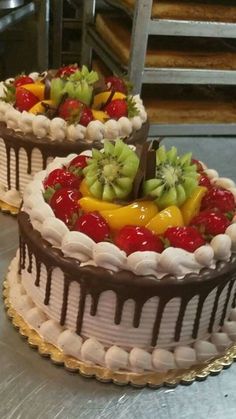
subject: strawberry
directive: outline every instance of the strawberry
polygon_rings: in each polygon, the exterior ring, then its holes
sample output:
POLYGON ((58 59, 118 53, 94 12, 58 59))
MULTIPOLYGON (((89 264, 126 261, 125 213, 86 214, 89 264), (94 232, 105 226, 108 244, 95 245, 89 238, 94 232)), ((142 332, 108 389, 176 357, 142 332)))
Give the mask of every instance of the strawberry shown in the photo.
POLYGON ((69 65, 60 67, 57 72, 55 77, 59 77, 61 78, 65 77, 69 77, 70 75, 75 73, 75 72, 79 70, 79 68, 77 64, 71 64, 69 65))
POLYGON ((69 228, 73 227, 79 215, 79 211, 80 207, 78 202, 81 196, 78 190, 76 190, 70 187, 66 187, 55 191, 50 201, 50 205, 56 217, 63 221, 69 228))
POLYGON ((65 187, 79 188, 81 181, 81 179, 74 174, 64 168, 60 169, 56 169, 51 172, 43 182, 45 190, 48 187, 57 189, 65 187))
POLYGON ((222 213, 216 211, 208 210, 204 210, 206 211, 201 211, 197 216, 192 219, 191 224, 191 225, 195 227, 205 236, 213 236, 224 233, 226 229, 230 224, 230 222, 226 216, 222 213))
POLYGON ((20 87, 16 89, 15 100, 15 108, 22 112, 23 111, 27 111, 31 108, 37 103, 39 102, 39 99, 31 92, 27 90, 22 87, 20 87))
POLYGON ((205 241, 203 237, 198 231, 196 228, 187 226, 189 227, 171 227, 166 230, 164 234, 164 239, 166 239, 169 245, 174 247, 181 248, 189 252, 194 252, 196 249, 205 244, 205 241))
POLYGON ((69 122, 74 123, 76 122, 81 124, 82 125, 86 126, 90 123, 89 122, 93 120, 93 115, 91 109, 89 108, 78 100, 74 99, 67 98, 59 107, 58 113, 60 118, 64 119, 69 122))
POLYGON ((125 94, 129 93, 126 91, 128 90, 126 84, 124 80, 116 76, 109 76, 105 78, 105 83, 107 86, 108 90, 112 90, 118 92, 120 92, 125 94))
POLYGON ((21 75, 17 77, 16 78, 13 83, 13 84, 15 87, 19 87, 24 85, 26 84, 30 84, 34 83, 34 80, 30 77, 26 75, 21 75))
POLYGON ((115 243, 120 249, 125 251, 127 255, 137 251, 152 251, 160 253, 164 250, 164 245, 160 238, 152 233, 151 231, 144 227, 135 226, 131 226, 127 225, 120 230, 115 238, 115 243))
POLYGON ((87 166, 88 162, 88 161, 91 157, 84 155, 78 155, 70 162, 68 166, 68 170, 73 173, 77 176, 81 176, 83 175, 83 171, 81 170, 87 166))
POLYGON ((202 210, 207 209, 216 209, 223 213, 225 213, 235 211, 235 200, 233 195, 229 190, 222 188, 216 187, 212 187, 203 198, 202 200, 201 207, 202 210))
POLYGON ((79 231, 85 234, 95 241, 95 242, 99 242, 103 241, 109 237, 110 232, 109 227, 105 219, 97 212, 90 212, 85 214, 84 214, 80 217, 79 217, 74 226, 73 230, 79 231))
POLYGON ((124 116, 128 116, 128 108, 127 101, 124 99, 115 99, 110 102, 104 107, 104 111, 113 119, 117 119, 116 120, 124 116))
POLYGON ((208 176, 202 172, 201 172, 199 176, 198 183, 201 186, 203 186, 207 188, 208 189, 210 189, 212 186, 210 180, 208 176))
POLYGON ((202 165, 199 160, 197 160, 193 158, 191 160, 192 164, 195 164, 196 166, 196 168, 197 172, 201 172, 205 170, 204 169, 202 165))

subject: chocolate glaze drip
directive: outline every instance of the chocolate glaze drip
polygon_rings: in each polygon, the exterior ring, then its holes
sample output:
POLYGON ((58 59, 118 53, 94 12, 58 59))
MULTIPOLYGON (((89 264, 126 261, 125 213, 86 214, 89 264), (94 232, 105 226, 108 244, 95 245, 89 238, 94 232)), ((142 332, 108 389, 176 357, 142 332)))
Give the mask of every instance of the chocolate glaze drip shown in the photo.
POLYGON ((88 265, 81 267, 79 261, 64 256, 60 250, 52 248, 50 244, 43 239, 38 231, 34 230, 26 213, 22 212, 18 216, 20 232, 20 258, 21 270, 25 265, 25 246, 35 256, 37 275, 36 281, 39 285, 40 270, 39 265, 45 265, 47 274, 46 288, 44 304, 49 304, 50 300, 52 273, 54 268, 60 268, 64 274, 64 291, 61 312, 61 324, 65 323, 68 304, 69 287, 72 280, 80 284, 80 296, 78 304, 77 325, 77 333, 81 334, 87 294, 91 295, 91 301, 90 314, 95 317, 100 296, 103 292, 111 290, 116 294, 115 324, 121 323, 124 305, 128 299, 132 299, 135 304, 133 327, 139 327, 142 312, 145 302, 154 297, 159 297, 159 302, 152 333, 151 346, 155 346, 158 339, 161 323, 166 306, 172 299, 179 298, 180 304, 177 321, 175 327, 175 341, 180 340, 184 316, 187 307, 193 297, 198 296, 199 300, 192 335, 195 340, 198 336, 199 327, 203 305, 208 295, 215 289, 217 290, 215 299, 210 319, 209 332, 211 332, 215 321, 219 299, 225 287, 228 286, 221 322, 225 315, 232 288, 236 280, 236 258, 234 254, 228 263, 218 263, 216 269, 204 269, 198 274, 188 274, 184 280, 179 280, 168 274, 162 281, 150 276, 138 276, 128 271, 113 272, 102 268, 88 265))
POLYGON ((221 318, 220 323, 221 327, 223 325, 226 315, 228 306, 230 299, 230 297, 233 285, 234 285, 234 282, 231 280, 228 285, 227 295, 225 301, 224 307, 223 309, 221 318))
POLYGON ((32 269, 33 255, 29 247, 28 248, 28 257, 29 261, 27 271, 30 273, 32 273, 32 269))
MULTIPOLYGON (((89 142, 84 139, 77 142, 73 142, 66 140, 62 142, 58 141, 53 141, 48 137, 42 138, 38 138, 33 134, 28 133, 28 134, 8 128, 4 122, 0 122, 0 138, 2 138, 5 144, 6 153, 7 175, 7 186, 9 190, 13 187, 17 190, 19 190, 20 185, 19 156, 19 152, 22 147, 25 151, 27 156, 27 173, 31 175, 32 167, 32 152, 35 147, 41 152, 42 160, 42 170, 46 169, 48 158, 51 157, 65 157, 71 153, 76 153, 78 154, 85 150, 90 149, 93 147, 98 148, 102 148, 103 144, 97 141, 93 142, 89 142), (11 181, 11 150, 15 152, 16 166, 15 185, 13 186, 11 181)), ((129 144, 141 144, 145 142, 148 134, 149 126, 147 121, 141 128, 141 129, 133 133, 126 141, 129 144)))
POLYGON ((40 283, 41 266, 41 262, 37 259, 35 259, 36 265, 36 275, 35 286, 39 287, 40 283))

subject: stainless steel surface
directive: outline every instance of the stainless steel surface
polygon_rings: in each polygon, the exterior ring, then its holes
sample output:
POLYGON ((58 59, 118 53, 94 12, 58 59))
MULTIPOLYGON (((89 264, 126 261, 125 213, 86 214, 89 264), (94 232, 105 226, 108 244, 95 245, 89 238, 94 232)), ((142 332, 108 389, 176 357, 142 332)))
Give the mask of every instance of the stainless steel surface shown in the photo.
MULTIPOLYGON (((236 417, 236 365, 232 365, 230 369, 222 372, 219 376, 209 378, 203 382, 196 382, 189 387, 179 386, 175 389, 165 388, 158 390, 144 389, 140 390, 129 387, 120 387, 110 384, 104 384, 69 373, 62 368, 52 365, 50 361, 42 358, 22 340, 5 315, 1 300, 0 315, 0 419, 136 419, 155 419, 232 419, 236 417)), ((236 137, 232 138, 171 138, 163 140, 167 145, 176 144, 180 152, 192 150, 194 155, 207 163, 209 167, 215 167, 222 176, 228 176, 236 180, 236 167, 235 163, 236 147, 236 137)), ((16 220, 10 216, 0 214, 0 275, 3 280, 9 262, 15 253, 17 246, 17 225, 16 220)))
POLYGON ((15 10, 9 12, 0 17, 0 32, 1 32, 11 26, 25 18, 31 15, 35 12, 36 8, 35 2, 31 2, 15 10))
POLYGON ((218 124, 214 123, 210 124, 211 123, 193 124, 164 124, 150 123, 150 127, 149 132, 150 137, 161 136, 193 136, 207 136, 205 135, 214 136, 236 136, 236 123, 226 123, 218 124))
POLYGON ((0 0, 0 10, 5 9, 10 9, 18 7, 23 5, 24 1, 25 0, 0 0))

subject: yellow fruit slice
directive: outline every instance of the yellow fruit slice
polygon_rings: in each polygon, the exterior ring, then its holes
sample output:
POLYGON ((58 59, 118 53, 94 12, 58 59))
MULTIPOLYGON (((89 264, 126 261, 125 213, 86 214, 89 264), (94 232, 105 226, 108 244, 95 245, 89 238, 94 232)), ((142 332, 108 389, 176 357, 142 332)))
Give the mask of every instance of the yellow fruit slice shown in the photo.
POLYGON ((98 120, 103 123, 107 121, 109 118, 108 114, 105 112, 98 110, 96 110, 92 109, 92 113, 95 120, 98 120))
POLYGON ((198 186, 193 193, 191 197, 187 199, 180 209, 184 220, 185 225, 189 225, 189 224, 194 217, 200 212, 201 203, 202 199, 206 193, 207 192, 207 188, 203 186, 198 186))
POLYGON ((116 204, 104 201, 94 198, 87 196, 85 196, 79 200, 80 207, 86 212, 97 211, 99 212, 105 210, 113 210, 117 209, 121 207, 121 205, 116 204))
POLYGON ((33 83, 22 85, 21 87, 29 91, 35 95, 41 102, 44 98, 45 89, 45 85, 44 83, 36 82, 37 83, 33 83))
POLYGON ((184 223, 182 215, 180 209, 176 206, 169 206, 160 212, 146 224, 146 227, 154 233, 160 235, 158 234, 163 234, 169 227, 173 227, 184 226, 184 223))
POLYGON ((53 106, 54 104, 55 103, 51 100, 44 100, 37 103, 31 108, 30 107, 29 113, 36 114, 34 115, 45 113, 46 109, 46 107, 42 105, 44 104, 48 104, 46 105, 53 106))
MULTIPOLYGON (((98 94, 94 96, 94 100, 93 103, 92 108, 97 109, 101 109, 107 102, 110 97, 112 92, 110 91, 106 91, 104 92, 98 93, 98 94)), ((113 96, 112 95, 112 100, 119 99, 125 99, 126 97, 127 96, 120 92, 115 92, 113 96)))
POLYGON ((157 214, 158 210, 156 204, 152 201, 136 201, 131 204, 126 206, 123 206, 118 209, 112 210, 108 210, 100 211, 100 213, 106 220, 109 226, 113 230, 119 230, 126 225, 145 226, 149 221, 152 218, 157 214))
POLYGON ((79 189, 79 190, 83 197, 87 197, 88 196, 92 197, 93 196, 90 192, 87 185, 86 180, 85 178, 84 178, 81 183, 79 189))

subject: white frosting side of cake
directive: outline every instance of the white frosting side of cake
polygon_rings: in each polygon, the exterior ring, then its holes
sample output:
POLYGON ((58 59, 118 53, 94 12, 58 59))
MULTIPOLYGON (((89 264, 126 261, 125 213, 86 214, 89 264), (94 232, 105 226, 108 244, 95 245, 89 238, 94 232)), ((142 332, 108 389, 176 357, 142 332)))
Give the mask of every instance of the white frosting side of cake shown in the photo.
MULTIPOLYGON (((10 157, 11 161, 10 168, 11 188, 12 189, 8 190, 7 185, 8 185, 7 178, 7 160, 5 144, 2 138, 0 138, 0 162, 1 160, 0 169, 0 200, 1 200, 13 206, 19 207, 21 202, 23 192, 26 186, 32 179, 37 172, 42 171, 43 163, 42 155, 39 149, 35 147, 32 152, 32 157, 31 174, 27 174, 28 161, 26 153, 22 147, 19 151, 19 191, 15 189, 16 183, 16 161, 15 154, 12 148, 10 152, 10 157)), ((53 158, 49 157, 46 163, 50 163, 53 158)))
MULTIPOLYGON (((218 355, 230 346, 236 341, 236 307, 228 313, 222 329, 212 333, 211 336, 199 339, 192 345, 180 343, 173 351, 169 348, 165 349, 159 347, 151 351, 144 350, 134 344, 131 348, 120 347, 118 343, 109 345, 99 341, 95 336, 87 338, 79 336, 74 332, 66 327, 61 327, 58 321, 48 316, 45 310, 46 306, 41 307, 34 303, 21 281, 21 277, 18 274, 18 256, 11 263, 7 277, 9 288, 10 286, 10 302, 16 310, 24 319, 32 329, 36 330, 42 338, 59 348, 65 355, 69 355, 86 362, 105 366, 114 370, 127 370, 135 372, 150 371, 164 372, 178 368, 188 368, 193 365, 200 362, 204 362, 218 355)), ((207 315, 205 310, 204 318, 207 315)))

